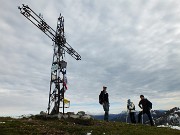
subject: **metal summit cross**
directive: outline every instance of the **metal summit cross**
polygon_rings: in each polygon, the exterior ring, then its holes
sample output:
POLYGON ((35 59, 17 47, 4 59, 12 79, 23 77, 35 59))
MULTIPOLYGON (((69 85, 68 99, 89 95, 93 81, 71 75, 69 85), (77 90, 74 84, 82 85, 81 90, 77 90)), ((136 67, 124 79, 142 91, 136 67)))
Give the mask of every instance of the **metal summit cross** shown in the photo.
MULTIPOLYGON (((68 100, 64 98, 64 94, 67 87, 66 86, 67 81, 66 74, 66 70, 67 62, 64 61, 65 53, 66 52, 70 55, 77 60, 81 60, 81 56, 66 42, 66 39, 64 33, 64 17, 60 15, 57 22, 57 26, 56 31, 51 28, 45 21, 42 17, 42 14, 38 15, 27 5, 22 4, 22 7, 17 7, 20 11, 20 13, 24 16, 32 23, 43 32, 53 41, 54 51, 52 64, 51 69, 51 79, 50 84, 49 99, 48 106, 47 110, 49 115, 57 114, 60 112, 60 108, 63 108, 63 115, 64 113, 65 103, 69 102, 68 101, 68 100), (62 104, 62 106, 59 105, 62 104)), ((70 105, 70 100, 69 103, 70 105)))

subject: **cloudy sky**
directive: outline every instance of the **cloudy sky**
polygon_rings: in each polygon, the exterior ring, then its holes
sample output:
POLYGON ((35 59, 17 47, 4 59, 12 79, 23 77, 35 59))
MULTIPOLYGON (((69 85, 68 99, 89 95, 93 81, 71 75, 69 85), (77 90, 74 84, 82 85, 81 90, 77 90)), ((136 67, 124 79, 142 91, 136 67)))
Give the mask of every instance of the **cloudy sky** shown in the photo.
POLYGON ((107 86, 109 95, 110 105, 110 113, 119 113, 126 109, 126 102, 128 98, 134 101, 137 110, 140 110, 137 105, 139 101, 139 95, 144 94, 148 99, 152 101, 154 109, 170 109, 176 106, 180 106, 180 9, 180 1, 174 0, 138 0, 134 1, 130 0, 55 0, 48 1, 40 0, 36 1, 28 0, 0 0, 0 82, 0 116, 9 115, 36 114, 47 109, 51 66, 53 55, 53 50, 52 41, 42 32, 23 16, 22 16, 17 8, 23 4, 27 5, 38 14, 41 13, 46 22, 55 30, 58 16, 61 12, 65 19, 65 32, 67 41, 81 56, 83 60, 77 61, 66 53, 67 68, 68 88, 64 96, 71 101, 71 107, 65 111, 75 112, 82 111, 92 114, 99 114, 104 112, 98 101, 98 97, 103 85, 107 86))

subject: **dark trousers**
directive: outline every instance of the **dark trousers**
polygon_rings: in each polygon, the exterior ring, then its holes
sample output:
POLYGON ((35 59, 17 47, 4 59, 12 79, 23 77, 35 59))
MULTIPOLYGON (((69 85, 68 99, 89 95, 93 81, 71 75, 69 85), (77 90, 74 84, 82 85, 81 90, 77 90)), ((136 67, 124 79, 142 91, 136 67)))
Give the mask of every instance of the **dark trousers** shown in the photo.
POLYGON ((131 123, 136 123, 135 114, 134 112, 130 112, 129 115, 130 115, 131 123))
POLYGON ((151 126, 154 126, 154 122, 153 122, 151 114, 149 110, 145 111, 140 111, 140 113, 138 115, 138 123, 140 123, 142 114, 145 114, 146 113, 150 121, 151 126))

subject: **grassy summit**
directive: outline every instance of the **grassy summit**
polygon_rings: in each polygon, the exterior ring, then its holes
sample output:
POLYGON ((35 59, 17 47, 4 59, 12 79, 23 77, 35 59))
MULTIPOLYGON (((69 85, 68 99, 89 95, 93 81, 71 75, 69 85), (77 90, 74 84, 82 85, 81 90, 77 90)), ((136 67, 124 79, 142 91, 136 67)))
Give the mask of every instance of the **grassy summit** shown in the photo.
POLYGON ((70 118, 63 120, 64 119, 59 120, 54 118, 42 118, 34 117, 34 116, 30 118, 25 118, 15 119, 8 117, 0 117, 0 135, 180 135, 180 131, 168 128, 161 128, 153 127, 145 125, 137 125, 129 124, 118 122, 107 122, 96 120, 89 119, 91 120, 75 119, 70 118))

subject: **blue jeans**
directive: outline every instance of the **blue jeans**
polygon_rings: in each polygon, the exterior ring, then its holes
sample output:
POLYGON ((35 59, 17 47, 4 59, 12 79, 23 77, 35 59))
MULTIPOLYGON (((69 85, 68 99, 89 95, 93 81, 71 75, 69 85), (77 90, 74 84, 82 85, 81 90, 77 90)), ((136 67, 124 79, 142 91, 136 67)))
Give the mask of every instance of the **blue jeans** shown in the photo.
POLYGON ((106 121, 109 121, 109 103, 103 103, 103 108, 105 112, 104 117, 105 122, 106 121))

